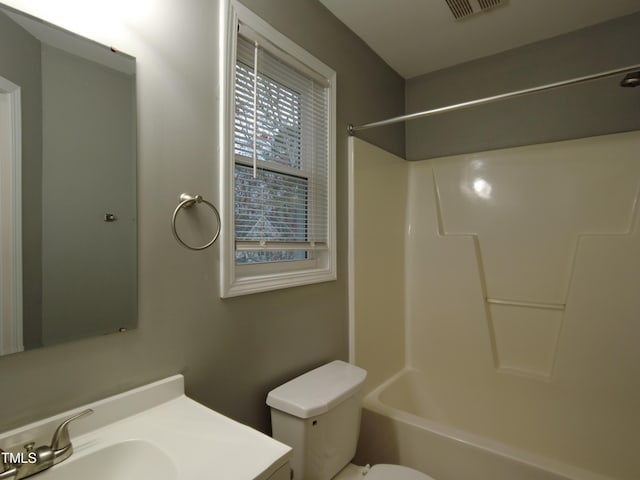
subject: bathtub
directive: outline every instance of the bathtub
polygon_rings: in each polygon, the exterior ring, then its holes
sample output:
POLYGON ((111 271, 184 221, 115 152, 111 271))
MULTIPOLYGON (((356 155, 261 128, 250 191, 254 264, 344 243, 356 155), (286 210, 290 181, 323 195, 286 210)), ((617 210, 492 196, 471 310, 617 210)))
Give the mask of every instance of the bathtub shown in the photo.
MULTIPOLYGON (((453 426, 441 419, 447 416, 437 411, 436 419, 430 418, 428 393, 423 376, 416 370, 403 370, 365 396, 363 406, 361 434, 355 463, 362 464, 392 463, 405 465, 421 471, 439 480, 616 480, 611 477, 592 472, 583 468, 517 448, 510 444, 502 443, 484 435, 464 429, 460 424, 453 426)), ((465 402, 473 402, 472 398, 465 402)))

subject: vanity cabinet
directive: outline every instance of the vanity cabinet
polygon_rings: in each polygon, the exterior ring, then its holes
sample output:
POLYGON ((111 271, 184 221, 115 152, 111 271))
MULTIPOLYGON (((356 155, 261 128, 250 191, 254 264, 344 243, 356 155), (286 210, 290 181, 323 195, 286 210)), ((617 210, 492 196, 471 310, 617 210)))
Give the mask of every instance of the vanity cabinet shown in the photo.
POLYGON ((272 475, 267 480, 291 480, 292 476, 291 467, 289 461, 283 465, 272 475))

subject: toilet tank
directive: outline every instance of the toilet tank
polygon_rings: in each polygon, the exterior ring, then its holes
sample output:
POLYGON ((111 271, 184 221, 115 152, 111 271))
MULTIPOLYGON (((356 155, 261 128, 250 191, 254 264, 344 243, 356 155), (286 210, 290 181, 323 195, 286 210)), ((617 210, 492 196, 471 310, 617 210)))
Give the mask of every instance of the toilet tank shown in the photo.
POLYGON ((267 403, 271 408, 273 437, 293 448, 292 468, 294 480, 329 480, 348 464, 355 455, 359 432, 363 383, 366 377, 366 371, 343 361, 334 361, 306 373, 272 390, 267 397, 267 403))

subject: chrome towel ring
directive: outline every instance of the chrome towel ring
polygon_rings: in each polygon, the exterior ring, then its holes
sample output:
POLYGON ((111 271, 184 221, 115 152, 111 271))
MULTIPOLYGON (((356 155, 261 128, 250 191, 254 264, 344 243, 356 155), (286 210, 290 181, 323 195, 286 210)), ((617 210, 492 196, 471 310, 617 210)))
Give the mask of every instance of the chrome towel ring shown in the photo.
POLYGON ((220 234, 221 228, 221 221, 219 213, 217 209, 213 204, 206 200, 200 195, 193 196, 186 193, 182 193, 179 198, 180 202, 173 213, 171 222, 172 232, 176 240, 183 246, 188 249, 197 251, 206 249, 214 244, 220 234), (179 211, 183 208, 190 208, 195 204, 199 204, 203 203, 209 206, 212 210, 216 218, 217 224, 217 229, 212 239, 204 245, 196 247, 189 245, 183 241, 177 233, 176 224, 176 219, 179 211))

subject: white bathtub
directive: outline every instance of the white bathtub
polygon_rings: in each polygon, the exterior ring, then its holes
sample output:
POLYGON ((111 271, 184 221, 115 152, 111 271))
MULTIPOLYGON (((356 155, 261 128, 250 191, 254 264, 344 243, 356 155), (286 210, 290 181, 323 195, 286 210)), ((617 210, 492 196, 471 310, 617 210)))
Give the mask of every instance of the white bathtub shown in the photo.
MULTIPOLYGON (((418 371, 404 370, 365 396, 359 448, 354 462, 359 464, 396 463, 417 469, 439 480, 617 480, 559 460, 549 458, 491 439, 490 434, 466 431, 458 425, 453 426, 442 421, 448 416, 440 410, 436 416, 438 420, 429 417, 429 394, 423 377, 418 371)), ((467 403, 473 403, 474 399, 468 398, 467 403)))

